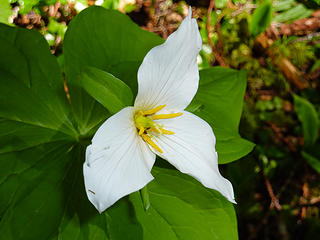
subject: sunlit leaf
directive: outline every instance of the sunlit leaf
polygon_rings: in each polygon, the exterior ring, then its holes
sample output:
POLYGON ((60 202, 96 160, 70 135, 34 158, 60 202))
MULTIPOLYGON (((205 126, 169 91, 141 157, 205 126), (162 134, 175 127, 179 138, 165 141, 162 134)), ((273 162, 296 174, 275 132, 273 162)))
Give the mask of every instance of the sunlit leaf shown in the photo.
POLYGON ((228 1, 229 0, 216 0, 215 3, 216 7, 219 8, 224 8, 226 5, 228 1))
POLYGON ((12 12, 11 7, 9 3, 9 0, 0 0, 0 10, 1 8, 0 15, 0 23, 4 23, 8 24, 9 22, 9 17, 13 14, 13 10, 12 12))
POLYGON ((271 23, 273 16, 273 10, 272 1, 267 0, 269 1, 263 1, 262 4, 257 7, 254 11, 251 19, 250 28, 250 32, 253 37, 257 36, 268 28, 271 23))
POLYGON ((317 139, 319 134, 319 121, 317 113, 314 107, 308 100, 298 96, 299 95, 294 95, 294 106, 299 119, 301 121, 303 130, 303 135, 305 142, 307 146, 313 145, 317 139))
POLYGON ((211 125, 217 139, 216 149, 219 157, 219 163, 227 163, 238 159, 249 153, 253 149, 254 144, 244 139, 239 135, 238 130, 242 110, 245 88, 246 90, 246 75, 244 71, 240 71, 219 67, 205 69, 200 71, 200 83, 198 91, 190 106, 186 109, 206 120, 211 125))
POLYGON ((81 84, 87 92, 105 107, 109 110, 110 113, 114 114, 122 109, 127 106, 132 105, 132 93, 130 88, 126 84, 109 73, 103 71, 93 67, 88 67, 81 73, 81 84))
POLYGON ((288 9, 292 7, 292 6, 295 2, 295 0, 283 0, 279 1, 275 1, 274 6, 274 11, 283 11, 288 9))
POLYGON ((295 20, 309 17, 312 13, 312 10, 308 9, 302 4, 297 4, 297 5, 287 10, 276 15, 274 19, 275 22, 282 22, 293 21, 295 20))
POLYGON ((228 239, 237 240, 237 225, 233 206, 219 193, 213 190, 204 188, 200 183, 191 177, 174 170, 165 169, 154 167, 152 173, 156 179, 148 185, 150 204, 149 210, 145 211, 140 195, 138 193, 130 195, 130 200, 133 202, 137 218, 143 229, 143 239, 161 240, 165 239, 182 240, 205 239, 228 239))

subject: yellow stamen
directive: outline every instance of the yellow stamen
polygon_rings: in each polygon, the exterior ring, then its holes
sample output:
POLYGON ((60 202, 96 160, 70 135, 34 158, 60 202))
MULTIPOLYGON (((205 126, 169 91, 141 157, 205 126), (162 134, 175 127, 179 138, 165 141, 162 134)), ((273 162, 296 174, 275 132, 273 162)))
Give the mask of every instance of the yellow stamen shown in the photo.
POLYGON ((161 128, 160 129, 162 134, 166 134, 170 135, 174 134, 174 132, 161 128))
POLYGON ((141 127, 139 130, 139 135, 142 135, 143 134, 145 130, 144 127, 141 127))
POLYGON ((158 128, 150 128, 150 131, 155 132, 161 134, 166 134, 170 135, 174 134, 174 132, 164 129, 160 127, 158 128))
POLYGON ((165 107, 167 105, 161 105, 159 106, 154 108, 143 112, 144 115, 151 115, 159 111, 165 107))
POLYGON ((156 136, 164 134, 171 135, 176 133, 173 132, 162 128, 163 126, 158 124, 158 123, 153 121, 153 120, 164 119, 168 119, 178 117, 182 115, 183 114, 182 112, 176 113, 167 114, 163 114, 153 115, 155 114, 164 108, 167 105, 160 105, 160 106, 144 111, 140 110, 135 112, 134 116, 134 120, 136 128, 138 132, 138 135, 141 136, 144 141, 158 152, 163 153, 163 151, 156 144, 152 139, 154 135, 156 136))
POLYGON ((154 115, 150 117, 154 120, 163 119, 165 119, 174 118, 182 115, 184 113, 179 112, 181 113, 164 114, 154 115))
POLYGON ((161 153, 163 153, 163 152, 151 139, 148 135, 144 134, 141 135, 141 136, 145 142, 146 142, 156 150, 161 153))
POLYGON ((150 128, 150 130, 157 133, 161 133, 161 131, 159 129, 155 128, 150 128))

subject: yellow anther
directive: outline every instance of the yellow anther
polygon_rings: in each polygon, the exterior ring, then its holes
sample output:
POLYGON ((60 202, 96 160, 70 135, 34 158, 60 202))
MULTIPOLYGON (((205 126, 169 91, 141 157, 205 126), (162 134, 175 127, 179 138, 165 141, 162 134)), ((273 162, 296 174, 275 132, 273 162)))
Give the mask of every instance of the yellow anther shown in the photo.
POLYGON ((159 106, 154 108, 143 112, 144 115, 151 115, 159 111, 165 107, 167 105, 161 105, 159 106))
POLYGON ((161 128, 160 129, 162 134, 166 134, 170 135, 174 134, 174 132, 161 128))
POLYGON ((148 135, 144 134, 141 135, 141 136, 145 142, 146 142, 156 150, 161 153, 163 153, 163 152, 151 139, 148 135))
POLYGON ((184 113, 179 112, 181 113, 164 114, 154 115, 150 117, 154 120, 163 119, 168 119, 177 117, 182 115, 184 113))
POLYGON ((150 128, 150 130, 157 133, 161 133, 161 131, 159 129, 155 128, 150 128))
POLYGON ((144 127, 140 127, 139 131, 139 135, 142 135, 143 134, 145 130, 144 127))

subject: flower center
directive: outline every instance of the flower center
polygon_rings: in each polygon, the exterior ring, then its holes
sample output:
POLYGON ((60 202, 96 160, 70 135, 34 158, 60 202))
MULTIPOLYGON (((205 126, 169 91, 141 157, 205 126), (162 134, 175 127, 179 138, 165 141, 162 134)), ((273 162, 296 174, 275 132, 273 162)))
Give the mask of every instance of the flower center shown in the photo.
POLYGON ((156 113, 163 109, 166 105, 161 105, 159 106, 145 111, 139 110, 135 113, 134 118, 135 125, 137 129, 138 134, 141 136, 144 141, 156 150, 161 153, 163 153, 163 152, 155 143, 152 139, 155 135, 156 136, 163 134, 167 134, 171 135, 175 133, 174 132, 164 129, 162 125, 157 124, 154 120, 165 119, 174 118, 182 115, 184 113, 178 112, 180 113, 164 114, 159 114, 157 115, 156 113))

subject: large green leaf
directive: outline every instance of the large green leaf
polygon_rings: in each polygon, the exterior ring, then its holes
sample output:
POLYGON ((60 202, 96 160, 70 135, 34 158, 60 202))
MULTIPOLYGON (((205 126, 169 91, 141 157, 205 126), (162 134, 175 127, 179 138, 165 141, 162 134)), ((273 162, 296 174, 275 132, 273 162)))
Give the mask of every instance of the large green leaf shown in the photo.
POLYGON ((256 36, 263 32, 268 28, 271 23, 273 16, 273 10, 272 1, 268 0, 269 1, 265 1, 260 5, 256 8, 252 16, 250 24, 250 31, 251 35, 255 37, 256 36))
POLYGON ((198 91, 192 102, 187 109, 207 121, 213 129, 217 140, 216 148, 219 156, 219 163, 227 163, 238 159, 249 153, 253 149, 254 144, 240 137, 238 130, 242 110, 245 88, 246 90, 246 75, 244 71, 240 71, 219 67, 207 69, 200 71, 200 82, 198 91))
POLYGON ((66 77, 70 92, 73 109, 76 114, 77 121, 79 125, 79 130, 82 135, 88 135, 88 132, 108 116, 101 106, 81 88, 80 83, 79 76, 86 66, 90 66, 95 67, 110 73, 125 82, 132 89, 135 95, 137 88, 137 70, 147 52, 153 47, 164 42, 161 38, 151 33, 144 31, 130 20, 129 17, 119 12, 105 9, 101 7, 90 7, 79 14, 70 24, 64 40, 64 49, 66 77))
MULTIPOLYGON (((6 56, 0 58, 0 71, 2 72, 0 94, 0 117, 5 120, 9 121, 21 126, 23 124, 43 129, 56 131, 75 138, 77 134, 72 122, 69 117, 70 113, 69 108, 63 87, 63 82, 61 72, 54 56, 50 53, 48 45, 41 35, 35 32, 11 27, 4 25, 0 25, 1 56, 6 56)), ((20 129, 15 130, 20 132, 20 129)))
POLYGON ((237 239, 237 224, 233 206, 222 195, 215 191, 202 187, 200 183, 191 177, 183 174, 174 170, 159 168, 154 167, 152 173, 156 179, 148 185, 150 204, 149 210, 145 211, 140 197, 138 193, 130 195, 130 198, 134 205, 137 217, 142 226, 144 235, 144 239, 156 240, 169 239, 191 240, 196 239, 231 239, 229 240, 237 239))
POLYGON ((132 93, 130 88, 124 83, 109 73, 103 71, 93 67, 87 67, 81 75, 81 84, 87 92, 105 107, 110 111, 110 113, 114 114, 122 109, 127 106, 132 105, 132 93))
POLYGON ((54 232, 64 208, 64 191, 62 187, 71 162, 71 143, 77 139, 77 133, 73 123, 63 86, 62 76, 55 57, 51 55, 48 45, 42 36, 38 32, 10 27, 0 24, 0 55, 5 57, 0 58, 0 79, 1 83, 0 96, 0 189, 1 196, 0 205, 1 220, 0 225, 1 239, 46 239, 54 232))
POLYGON ((308 100, 298 96, 299 95, 294 95, 294 104, 296 112, 300 121, 301 121, 303 130, 303 135, 306 146, 309 146, 314 144, 318 137, 319 133, 319 121, 317 113, 314 107, 308 100))

